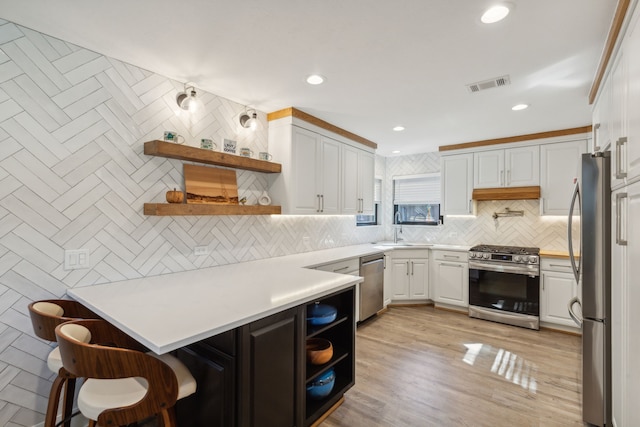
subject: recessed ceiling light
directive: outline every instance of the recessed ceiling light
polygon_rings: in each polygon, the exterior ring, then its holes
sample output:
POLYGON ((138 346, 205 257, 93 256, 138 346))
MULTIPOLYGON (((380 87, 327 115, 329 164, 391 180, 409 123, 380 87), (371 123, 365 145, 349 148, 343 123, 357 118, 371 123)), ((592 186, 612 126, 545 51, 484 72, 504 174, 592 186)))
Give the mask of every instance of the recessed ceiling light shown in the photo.
POLYGON ((518 111, 526 109, 530 105, 526 104, 518 104, 512 107, 513 112, 514 111, 518 111))
POLYGON ((405 127, 400 125, 393 127, 394 132, 395 131, 401 131, 405 130, 405 127))
POLYGON ((316 74, 312 74, 307 77, 306 81, 308 84, 315 85, 319 85, 323 83, 326 79, 322 75, 316 74))
POLYGON ((398 154, 402 151, 398 150, 394 150, 393 149, 392 154, 398 154))
POLYGON ((510 10, 507 6, 503 5, 497 5, 492 7, 485 11, 481 18, 481 21, 486 24, 495 23, 502 20, 508 15, 510 10))

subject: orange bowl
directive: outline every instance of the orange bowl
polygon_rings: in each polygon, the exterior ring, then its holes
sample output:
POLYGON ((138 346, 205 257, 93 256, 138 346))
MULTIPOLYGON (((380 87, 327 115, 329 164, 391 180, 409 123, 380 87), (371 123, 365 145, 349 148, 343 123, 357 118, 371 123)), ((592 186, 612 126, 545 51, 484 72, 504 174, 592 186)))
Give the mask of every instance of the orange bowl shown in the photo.
POLYGON ((333 353, 333 348, 332 343, 328 340, 321 338, 311 338, 306 341, 306 347, 307 359, 309 363, 316 365, 321 365, 326 363, 332 359, 333 353))

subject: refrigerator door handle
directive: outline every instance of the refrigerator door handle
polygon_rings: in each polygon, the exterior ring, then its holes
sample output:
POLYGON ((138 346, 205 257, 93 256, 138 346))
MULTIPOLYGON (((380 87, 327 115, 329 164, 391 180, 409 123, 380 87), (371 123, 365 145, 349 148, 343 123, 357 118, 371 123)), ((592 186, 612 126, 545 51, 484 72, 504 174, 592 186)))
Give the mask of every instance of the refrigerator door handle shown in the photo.
POLYGON ((578 297, 574 297, 569 301, 568 306, 568 312, 573 321, 579 326, 582 326, 582 317, 574 312, 572 307, 576 304, 578 304, 581 308, 581 304, 578 297))
POLYGON ((569 211, 568 222, 568 245, 570 261, 571 261, 572 271, 576 280, 576 284, 580 282, 581 258, 578 261, 577 266, 573 247, 573 235, 572 230, 573 220, 573 214, 576 203, 577 200, 580 205, 580 196, 579 183, 576 177, 574 180, 575 185, 572 197, 569 211))

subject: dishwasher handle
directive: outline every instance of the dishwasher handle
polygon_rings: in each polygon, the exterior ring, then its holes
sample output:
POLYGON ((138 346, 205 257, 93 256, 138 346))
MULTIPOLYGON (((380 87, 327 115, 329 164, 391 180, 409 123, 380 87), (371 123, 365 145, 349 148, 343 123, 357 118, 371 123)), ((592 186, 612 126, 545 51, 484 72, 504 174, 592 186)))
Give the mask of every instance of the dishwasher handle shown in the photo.
POLYGON ((384 260, 384 254, 375 254, 364 257, 360 257, 360 265, 363 266, 371 264, 378 262, 383 262, 384 260))

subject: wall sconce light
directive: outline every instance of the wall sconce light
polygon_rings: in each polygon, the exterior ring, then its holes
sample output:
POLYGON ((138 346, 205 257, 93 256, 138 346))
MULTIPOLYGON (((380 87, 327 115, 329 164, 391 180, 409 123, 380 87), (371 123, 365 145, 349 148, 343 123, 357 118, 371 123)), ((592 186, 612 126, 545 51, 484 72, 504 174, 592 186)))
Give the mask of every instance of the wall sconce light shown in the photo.
POLYGON ((177 94, 176 99, 177 104, 180 108, 188 111, 193 112, 197 111, 200 107, 202 103, 196 96, 195 86, 188 86, 185 83, 184 87, 184 91, 177 94))
POLYGON ((246 110, 240 115, 239 119, 240 125, 244 128, 248 128, 252 130, 256 129, 258 124, 257 115, 255 110, 246 110))

